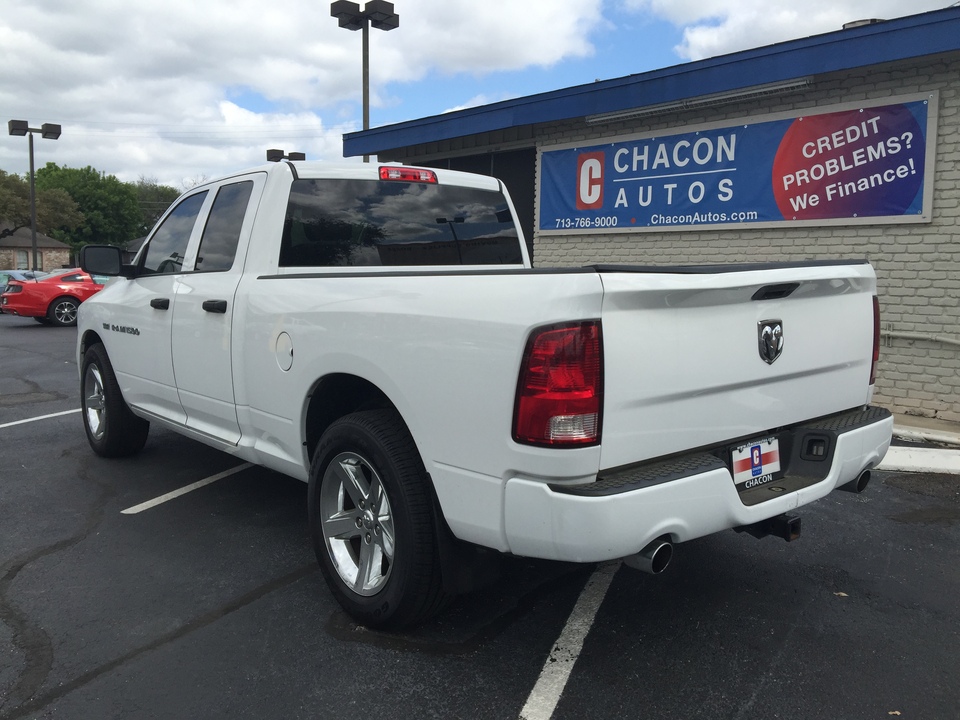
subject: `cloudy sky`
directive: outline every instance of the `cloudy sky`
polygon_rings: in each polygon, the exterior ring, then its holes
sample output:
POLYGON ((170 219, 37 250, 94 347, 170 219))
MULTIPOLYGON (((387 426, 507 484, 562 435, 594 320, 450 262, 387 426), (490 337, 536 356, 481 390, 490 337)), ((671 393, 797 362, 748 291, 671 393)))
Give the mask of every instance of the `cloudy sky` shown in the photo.
MULTIPOLYGON (((51 161, 71 167, 91 166, 131 182, 143 176, 179 188, 262 162, 267 148, 304 151, 310 159, 341 160, 341 135, 361 128, 360 33, 339 29, 326 0, 163 0, 149 3, 124 0, 0 0, 0 120, 61 123, 64 132, 58 141, 35 138, 37 167, 51 161)), ((954 0, 810 0, 801 3, 778 0, 394 0, 401 27, 390 32, 371 31, 371 125, 378 126, 573 85, 622 76, 837 29, 855 18, 891 18, 948 7, 954 0)), ((28 170, 27 139, 0 135, 0 169, 21 174, 28 170)))

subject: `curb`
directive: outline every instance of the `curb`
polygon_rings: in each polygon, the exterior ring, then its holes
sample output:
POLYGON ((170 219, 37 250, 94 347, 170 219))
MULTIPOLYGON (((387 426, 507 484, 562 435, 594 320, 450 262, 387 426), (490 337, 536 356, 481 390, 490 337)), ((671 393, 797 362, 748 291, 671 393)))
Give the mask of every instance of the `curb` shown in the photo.
POLYGON ((960 429, 960 424, 940 422, 925 428, 923 422, 911 422, 910 416, 896 416, 893 432, 894 438, 915 443, 921 443, 926 446, 891 446, 883 460, 876 468, 877 470, 960 475, 960 431, 954 431, 954 427, 960 429))
POLYGON ((899 439, 916 442, 927 442, 947 445, 960 448, 960 434, 933 430, 928 430, 909 427, 894 427, 893 435, 899 439))
POLYGON ((960 450, 956 449, 926 448, 915 448, 894 446, 889 449, 883 460, 876 468, 877 470, 960 475, 960 450))

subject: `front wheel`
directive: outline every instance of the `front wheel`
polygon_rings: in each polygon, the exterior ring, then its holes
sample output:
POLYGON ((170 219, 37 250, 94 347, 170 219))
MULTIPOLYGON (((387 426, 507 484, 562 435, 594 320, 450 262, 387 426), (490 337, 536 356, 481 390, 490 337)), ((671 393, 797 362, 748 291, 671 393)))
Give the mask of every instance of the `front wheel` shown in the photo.
POLYGON ((343 609, 361 624, 381 628, 397 628, 422 622, 438 611, 445 603, 426 472, 415 445, 399 415, 390 409, 354 413, 334 422, 319 441, 312 462, 308 489, 309 517, 315 553, 327 583, 343 609))
POLYGON ((121 457, 135 454, 144 447, 149 429, 149 423, 133 414, 124 400, 103 344, 97 343, 89 347, 84 354, 81 375, 81 396, 83 421, 89 444, 96 454, 106 457, 121 457))
POLYGON ((55 300, 49 307, 47 313, 47 319, 52 323, 59 326, 66 327, 75 326, 77 323, 77 315, 79 307, 79 303, 76 299, 69 297, 62 297, 55 300))

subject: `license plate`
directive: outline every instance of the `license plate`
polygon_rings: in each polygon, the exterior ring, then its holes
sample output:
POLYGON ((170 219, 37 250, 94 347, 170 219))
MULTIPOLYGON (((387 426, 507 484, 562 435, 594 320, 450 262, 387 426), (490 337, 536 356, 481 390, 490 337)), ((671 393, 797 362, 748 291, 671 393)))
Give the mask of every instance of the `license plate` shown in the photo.
POLYGON ((733 478, 738 491, 742 491, 763 485, 776 479, 781 476, 781 469, 779 443, 777 437, 769 437, 742 444, 731 449, 731 457, 733 478))

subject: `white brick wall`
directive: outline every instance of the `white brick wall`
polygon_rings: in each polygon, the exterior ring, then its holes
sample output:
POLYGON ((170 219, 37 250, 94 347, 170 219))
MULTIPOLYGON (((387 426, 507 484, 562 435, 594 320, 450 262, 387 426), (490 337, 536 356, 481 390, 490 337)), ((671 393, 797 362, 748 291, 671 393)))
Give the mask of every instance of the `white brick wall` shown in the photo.
POLYGON ((533 237, 537 266, 577 266, 593 263, 671 264, 793 260, 867 257, 877 270, 884 336, 875 401, 895 411, 960 422, 960 345, 960 320, 960 67, 960 57, 943 60, 925 60, 876 71, 817 78, 813 87, 804 94, 725 106, 719 108, 599 127, 586 125, 581 121, 557 124, 536 134, 539 146, 570 142, 593 144, 600 138, 781 112, 939 90, 939 104, 932 222, 924 224, 811 227, 758 230, 710 230, 683 232, 533 237))

